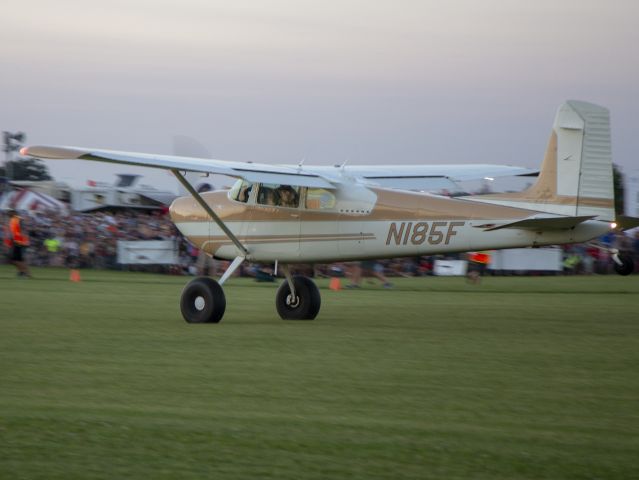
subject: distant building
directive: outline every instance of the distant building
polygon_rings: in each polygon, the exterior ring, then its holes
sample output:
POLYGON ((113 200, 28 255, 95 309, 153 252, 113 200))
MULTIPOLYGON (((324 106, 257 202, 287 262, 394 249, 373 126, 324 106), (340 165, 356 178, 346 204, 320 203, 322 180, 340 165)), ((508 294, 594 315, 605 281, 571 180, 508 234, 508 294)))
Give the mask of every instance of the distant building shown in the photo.
MULTIPOLYGON (((152 210, 166 208, 177 196, 175 192, 160 190, 152 186, 140 183, 141 175, 119 174, 116 182, 112 184, 105 182, 89 180, 83 185, 71 185, 65 182, 51 181, 10 181, 11 187, 46 195, 63 202, 69 206, 73 211, 86 212, 104 209, 129 208, 152 210)), ((6 192, 5 196, 10 193, 6 192)))
POLYGON ((69 200, 72 210, 84 212, 101 209, 124 208, 149 209, 158 209, 170 204, 177 195, 173 192, 159 190, 152 186, 146 185, 140 183, 141 176, 128 174, 117 174, 118 179, 115 184, 90 180, 83 186, 69 187, 69 200))

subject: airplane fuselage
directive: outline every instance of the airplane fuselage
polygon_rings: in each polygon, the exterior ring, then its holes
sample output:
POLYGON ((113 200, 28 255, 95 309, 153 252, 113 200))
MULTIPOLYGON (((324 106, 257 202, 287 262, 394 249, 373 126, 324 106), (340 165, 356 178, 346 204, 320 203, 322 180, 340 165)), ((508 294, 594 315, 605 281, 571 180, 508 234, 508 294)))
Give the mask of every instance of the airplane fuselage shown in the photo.
MULTIPOLYGON (((506 228, 492 231, 486 228, 492 224, 524 218, 539 212, 528 210, 405 191, 372 188, 367 190, 375 195, 374 202, 367 205, 322 211, 306 208, 303 200, 297 208, 290 208, 238 202, 230 198, 227 191, 209 192, 201 195, 249 251, 248 260, 262 262, 278 261, 291 263, 348 261, 372 258, 386 258, 429 255, 480 250, 525 247, 584 242, 608 232, 610 228, 609 223, 591 220, 582 223, 571 229, 538 231, 506 228)), ((238 255, 237 249, 205 212, 191 197, 181 197, 174 202, 170 210, 171 217, 179 230, 197 246, 215 257, 230 260, 238 255)))

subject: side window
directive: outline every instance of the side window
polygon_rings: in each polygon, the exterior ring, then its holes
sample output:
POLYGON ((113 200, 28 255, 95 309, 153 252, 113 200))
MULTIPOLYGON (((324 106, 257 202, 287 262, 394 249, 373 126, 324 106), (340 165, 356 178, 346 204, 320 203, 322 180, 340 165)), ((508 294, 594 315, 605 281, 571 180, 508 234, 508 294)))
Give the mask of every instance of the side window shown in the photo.
POLYGON ((286 207, 291 208, 297 208, 299 205, 299 187, 287 185, 275 184, 261 184, 258 192, 257 203, 262 205, 286 207))
POLYGON ((321 188, 309 188, 307 189, 306 200, 306 208, 312 210, 326 210, 335 208, 336 200, 335 195, 328 190, 321 188))
POLYGON ((247 203, 250 197, 251 192, 253 188, 253 184, 244 180, 239 179, 235 183, 229 192, 229 197, 233 200, 244 203, 247 203))

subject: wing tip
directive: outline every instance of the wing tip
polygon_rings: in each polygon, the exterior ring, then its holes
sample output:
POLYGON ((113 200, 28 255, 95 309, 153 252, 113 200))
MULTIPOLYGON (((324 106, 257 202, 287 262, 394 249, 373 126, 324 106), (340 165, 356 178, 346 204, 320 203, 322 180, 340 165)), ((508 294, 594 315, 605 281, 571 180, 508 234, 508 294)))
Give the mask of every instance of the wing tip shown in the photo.
POLYGON ((20 150, 20 154, 24 156, 29 156, 38 158, 53 159, 77 159, 86 154, 87 152, 72 148, 67 147, 47 146, 37 146, 22 147, 20 150))

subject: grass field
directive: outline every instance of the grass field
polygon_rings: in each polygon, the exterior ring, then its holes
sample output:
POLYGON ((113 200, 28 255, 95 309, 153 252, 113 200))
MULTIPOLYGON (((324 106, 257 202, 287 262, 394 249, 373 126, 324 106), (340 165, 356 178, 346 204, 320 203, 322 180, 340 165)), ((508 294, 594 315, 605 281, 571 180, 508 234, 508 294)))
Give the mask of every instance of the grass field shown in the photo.
POLYGON ((186 325, 179 314, 178 297, 186 278, 127 273, 83 271, 83 283, 70 283, 67 270, 35 270, 35 280, 19 280, 6 265, 0 268, 0 478, 15 479, 189 479, 333 479, 337 478, 492 479, 639 479, 639 276, 506 278, 488 278, 477 287, 456 278, 400 279, 391 292, 372 285, 357 291, 331 292, 321 280, 323 307, 315 322, 284 322, 276 316, 274 304, 275 285, 234 279, 226 285, 227 313, 220 325, 186 325))

